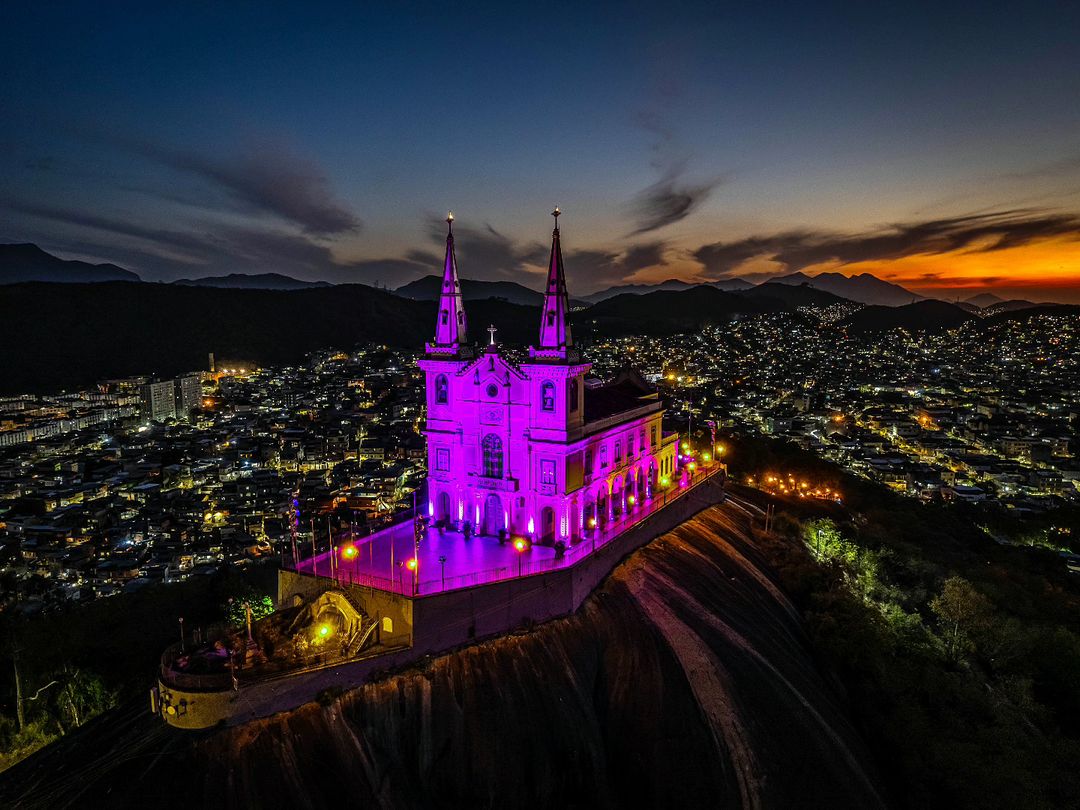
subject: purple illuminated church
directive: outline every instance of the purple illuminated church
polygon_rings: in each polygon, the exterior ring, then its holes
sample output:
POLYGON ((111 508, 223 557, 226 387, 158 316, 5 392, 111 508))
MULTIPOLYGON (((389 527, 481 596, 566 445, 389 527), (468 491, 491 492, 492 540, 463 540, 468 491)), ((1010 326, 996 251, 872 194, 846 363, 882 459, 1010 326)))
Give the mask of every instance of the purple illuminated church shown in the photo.
POLYGON ((562 541, 570 545, 652 498, 659 482, 676 473, 677 435, 662 433, 663 408, 658 396, 636 374, 626 373, 604 386, 587 377, 591 367, 574 345, 556 209, 546 287, 537 342, 529 348, 527 362, 515 364, 502 355, 493 327, 482 351, 468 342, 466 314, 457 271, 451 214, 448 223, 444 269, 434 340, 427 344, 420 365, 426 376, 429 516, 448 525, 470 526, 479 534, 496 535, 502 530, 547 544, 562 541))

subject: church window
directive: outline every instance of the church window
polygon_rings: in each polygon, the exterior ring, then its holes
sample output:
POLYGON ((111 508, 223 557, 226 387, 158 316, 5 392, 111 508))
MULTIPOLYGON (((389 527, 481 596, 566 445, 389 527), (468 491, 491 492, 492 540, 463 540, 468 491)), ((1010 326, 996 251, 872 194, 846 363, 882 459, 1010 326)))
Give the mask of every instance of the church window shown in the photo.
POLYGON ((445 448, 436 448, 436 459, 435 470, 444 472, 449 470, 449 449, 445 448))
POLYGON ((541 483, 546 484, 555 484, 555 462, 552 460, 542 460, 541 462, 540 473, 541 483))
POLYGON ((635 440, 632 434, 628 436, 627 442, 628 446, 627 452, 628 458, 633 458, 635 450, 635 440))
POLYGON ((600 467, 605 469, 608 465, 607 456, 607 445, 601 445, 600 450, 600 467))
POLYGON ((554 326, 555 322, 555 312, 549 312, 547 316, 548 326, 554 326))
POLYGON ((448 380, 446 375, 439 374, 435 380, 435 400, 437 404, 446 404, 448 400, 448 380))
POLYGON ((614 446, 614 461, 615 465, 619 465, 622 460, 622 450, 620 441, 615 441, 614 446))
POLYGON ((650 426, 650 445, 654 447, 656 446, 657 436, 656 437, 657 430, 655 425, 650 426))
POLYGON ((569 388, 569 408, 570 412, 576 412, 578 409, 578 382, 576 379, 570 381, 569 388))
POLYGON ((491 478, 503 478, 503 450, 501 438, 495 434, 488 434, 482 439, 483 476, 491 478))
POLYGON ((555 387, 554 383, 548 381, 543 383, 541 390, 541 406, 543 411, 552 412, 555 410, 555 387))
POLYGON ((490 398, 495 398, 498 394, 498 388, 496 384, 490 382, 486 389, 487 396, 490 398))
POLYGON ((448 323, 448 311, 444 309, 441 312, 441 321, 444 325, 448 323))

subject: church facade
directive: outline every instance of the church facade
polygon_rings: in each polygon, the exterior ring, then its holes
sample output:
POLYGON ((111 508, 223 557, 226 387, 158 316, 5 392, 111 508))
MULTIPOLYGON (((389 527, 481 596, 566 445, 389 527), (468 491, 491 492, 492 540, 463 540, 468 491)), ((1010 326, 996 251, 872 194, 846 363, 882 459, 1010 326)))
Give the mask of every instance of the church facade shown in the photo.
POLYGON ((678 435, 662 433, 663 407, 657 393, 630 371, 601 386, 588 377, 591 366, 573 344, 557 210, 537 343, 529 347, 527 360, 516 364, 503 355, 494 327, 482 349, 468 342, 467 321, 454 252, 453 217, 449 215, 444 266, 435 334, 418 365, 425 373, 427 416, 428 514, 436 523, 487 535, 520 535, 542 544, 577 542, 655 497, 676 475, 678 435))

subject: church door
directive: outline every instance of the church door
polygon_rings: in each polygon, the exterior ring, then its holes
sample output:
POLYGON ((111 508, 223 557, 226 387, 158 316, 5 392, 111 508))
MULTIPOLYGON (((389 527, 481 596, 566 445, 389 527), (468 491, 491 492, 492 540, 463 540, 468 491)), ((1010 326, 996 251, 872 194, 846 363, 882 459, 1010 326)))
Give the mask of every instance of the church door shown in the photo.
POLYGON ((549 544, 554 542, 555 538, 555 515, 554 510, 550 507, 545 507, 541 512, 541 536, 540 540, 542 544, 549 544))
POLYGON ((504 518, 501 500, 498 495, 492 494, 488 494, 485 499, 484 506, 484 514, 483 533, 490 536, 496 536, 500 529, 504 528, 504 518))
POLYGON ((438 506, 436 516, 438 520, 451 520, 451 506, 450 497, 447 492, 441 492, 438 497, 438 506))

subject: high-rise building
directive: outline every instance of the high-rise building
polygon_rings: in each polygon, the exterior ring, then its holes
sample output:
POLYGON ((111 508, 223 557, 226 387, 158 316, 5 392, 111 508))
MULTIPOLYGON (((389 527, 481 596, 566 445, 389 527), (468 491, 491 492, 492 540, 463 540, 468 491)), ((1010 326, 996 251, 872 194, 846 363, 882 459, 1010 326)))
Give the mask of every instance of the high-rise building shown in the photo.
POLYGON ((516 364, 503 355, 492 326, 487 344, 479 351, 467 341, 467 321, 458 276, 452 228, 453 216, 449 216, 442 284, 434 338, 419 363, 426 377, 429 516, 442 522, 469 523, 481 534, 496 534, 502 530, 531 536, 541 543, 574 542, 591 528, 601 527, 658 492, 657 485, 676 471, 677 436, 662 434, 663 406, 656 393, 637 375, 629 372, 603 386, 585 380, 591 367, 573 344, 557 210, 537 345, 530 346, 527 362, 516 364))
POLYGON ((162 421, 176 418, 176 397, 174 380, 147 382, 140 388, 141 408, 142 416, 151 421, 162 421))
POLYGON ((189 418, 193 410, 202 406, 202 375, 198 373, 193 373, 182 376, 176 380, 176 407, 177 417, 183 419, 189 418))

